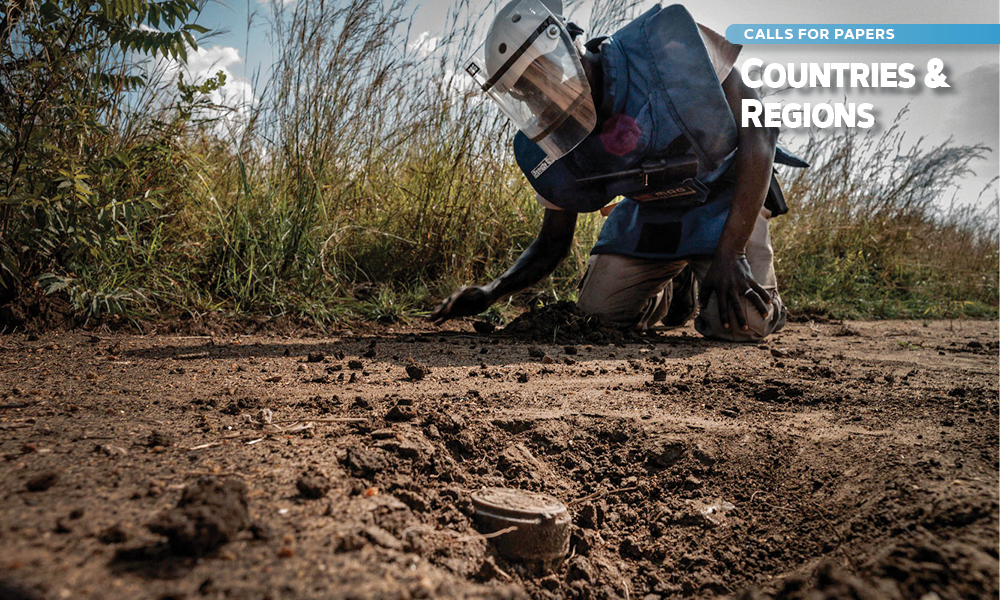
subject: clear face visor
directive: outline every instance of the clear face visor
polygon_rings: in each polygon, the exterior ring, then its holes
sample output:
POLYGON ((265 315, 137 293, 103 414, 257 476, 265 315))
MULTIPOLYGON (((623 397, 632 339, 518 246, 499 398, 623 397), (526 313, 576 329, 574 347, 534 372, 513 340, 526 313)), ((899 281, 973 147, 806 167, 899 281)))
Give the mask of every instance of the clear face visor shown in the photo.
POLYGON ((555 160, 572 150, 592 132, 596 124, 596 115, 589 84, 577 50, 561 21, 537 0, 522 0, 505 7, 497 16, 485 42, 467 64, 466 70, 520 130, 555 160))

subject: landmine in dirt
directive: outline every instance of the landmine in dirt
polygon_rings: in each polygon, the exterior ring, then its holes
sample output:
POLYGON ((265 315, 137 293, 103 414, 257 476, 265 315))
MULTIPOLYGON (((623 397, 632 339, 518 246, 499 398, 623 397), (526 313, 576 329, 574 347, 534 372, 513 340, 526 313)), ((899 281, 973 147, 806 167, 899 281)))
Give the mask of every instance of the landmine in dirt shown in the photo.
POLYGON ((760 345, 721 344, 700 339, 689 329, 603 345, 574 338, 532 339, 462 331, 373 329, 323 336, 126 336, 70 332, 0 337, 0 451, 3 455, 0 576, 10 597, 47 598, 644 598, 982 598, 998 596, 998 362, 996 321, 792 324, 760 345), (569 507, 571 522, 569 555, 546 573, 503 559, 474 525, 472 493, 483 488, 512 488, 547 493, 569 507))

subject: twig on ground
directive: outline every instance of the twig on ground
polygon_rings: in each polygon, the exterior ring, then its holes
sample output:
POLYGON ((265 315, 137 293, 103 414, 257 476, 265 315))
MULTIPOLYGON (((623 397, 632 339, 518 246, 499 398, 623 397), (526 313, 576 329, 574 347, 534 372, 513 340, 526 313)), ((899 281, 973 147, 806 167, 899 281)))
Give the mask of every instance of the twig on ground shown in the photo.
POLYGON ((471 536, 473 540, 477 537, 483 539, 490 539, 498 537, 517 530, 519 526, 512 526, 487 534, 479 534, 476 536, 471 536))
POLYGON ((195 451, 214 447, 223 445, 227 442, 223 441, 216 441, 214 442, 210 442, 188 448, 189 451, 195 451))
POLYGON ((639 490, 639 486, 632 486, 611 490, 604 490, 590 494, 590 495, 575 499, 568 502, 566 506, 571 507, 581 503, 600 498, 609 495, 630 492, 639 490))
POLYGON ((168 475, 165 477, 237 477, 241 475, 234 472, 223 472, 201 471, 186 471, 173 475, 168 475))
POLYGON ((282 428, 273 423, 272 424, 277 430, 265 432, 233 433, 223 436, 219 441, 207 443, 188 448, 189 451, 193 451, 205 449, 221 445, 229 440, 246 440, 246 445, 250 445, 258 443, 267 438, 277 434, 283 434, 296 433, 314 428, 314 423, 335 422, 342 422, 323 419, 309 419, 307 420, 297 420, 279 421, 283 422, 296 423, 290 427, 282 428))
POLYGON ((406 528, 401 532, 399 537, 406 541, 406 538, 409 533, 417 531, 426 531, 434 534, 437 530, 430 526, 426 525, 415 525, 406 528))
POLYGON ((494 568, 497 574, 503 577, 507 581, 513 581, 513 578, 496 564, 493 564, 494 568))
POLYGON ((307 422, 316 423, 348 423, 365 422, 369 420, 366 418, 336 417, 331 418, 304 418, 281 420, 275 420, 271 422, 274 424, 307 422))
POLYGON ((451 544, 468 542, 469 541, 486 540, 502 536, 518 529, 518 526, 512 526, 487 534, 482 534, 475 532, 474 534, 456 537, 451 540, 451 544))
MULTIPOLYGON (((797 512, 796 510, 791 508, 775 505, 761 500, 760 503, 775 509, 784 511, 789 512, 797 512)), ((767 494, 767 492, 760 490, 753 492, 748 503, 753 504, 755 497, 759 494, 767 494)))
POLYGON ((308 429, 312 429, 314 426, 312 421, 304 421, 286 428, 282 428, 278 427, 279 433, 293 433, 303 431, 308 429))

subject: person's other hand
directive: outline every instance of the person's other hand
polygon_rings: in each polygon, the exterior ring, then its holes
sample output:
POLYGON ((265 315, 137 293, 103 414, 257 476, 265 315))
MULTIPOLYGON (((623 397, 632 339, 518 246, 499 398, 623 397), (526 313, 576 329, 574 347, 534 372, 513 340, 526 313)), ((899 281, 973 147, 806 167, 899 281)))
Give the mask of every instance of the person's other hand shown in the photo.
POLYGON ((478 314, 486 310, 493 302, 491 295, 483 286, 465 286, 455 292, 436 307, 428 318, 436 324, 440 324, 450 319, 478 314))
POLYGON ((703 311, 707 308, 711 294, 716 293, 720 321, 726 329, 747 330, 748 326, 742 298, 746 298, 765 319, 771 299, 769 293, 755 281, 745 255, 741 254, 730 258, 717 256, 713 261, 700 287, 700 304, 703 311))

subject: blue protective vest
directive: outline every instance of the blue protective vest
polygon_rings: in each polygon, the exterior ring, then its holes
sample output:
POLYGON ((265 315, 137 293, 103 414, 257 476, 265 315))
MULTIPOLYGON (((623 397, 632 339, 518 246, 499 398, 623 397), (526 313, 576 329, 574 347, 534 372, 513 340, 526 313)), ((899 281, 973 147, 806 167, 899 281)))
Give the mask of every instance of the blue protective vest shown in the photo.
MULTIPOLYGON (((734 118, 694 20, 683 6, 675 5, 666 8, 654 7, 596 46, 587 44, 599 52, 603 73, 603 98, 596 130, 569 154, 554 162, 547 160, 544 152, 519 132, 514 138, 515 159, 531 185, 543 198, 568 211, 596 212, 617 196, 613 187, 600 183, 582 183, 578 180, 635 169, 653 159, 668 159, 686 155, 697 159, 697 183, 702 195, 688 196, 682 201, 639 202, 628 197, 617 205, 606 221, 592 253, 613 253, 645 258, 671 258, 714 253, 727 217, 735 179, 731 168, 738 135, 734 118)), ((765 205, 776 215, 788 212, 774 179, 765 205)), ((805 167, 804 163, 779 150, 775 161, 805 167)))

